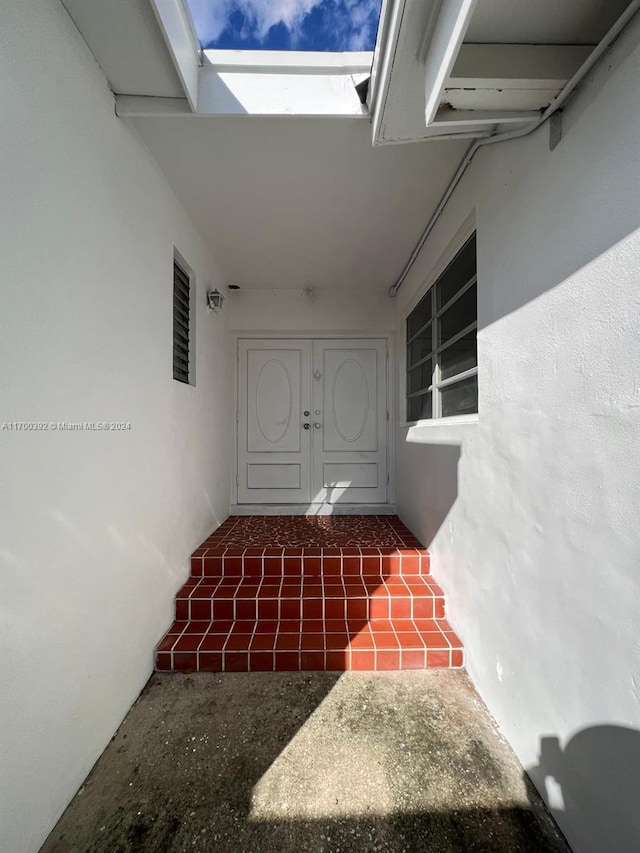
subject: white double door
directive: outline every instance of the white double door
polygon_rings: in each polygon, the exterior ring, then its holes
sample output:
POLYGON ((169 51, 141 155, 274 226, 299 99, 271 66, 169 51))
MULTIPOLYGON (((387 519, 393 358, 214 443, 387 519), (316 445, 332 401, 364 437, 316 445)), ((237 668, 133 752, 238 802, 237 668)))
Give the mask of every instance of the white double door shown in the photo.
POLYGON ((387 500, 387 341, 378 339, 301 340, 254 340, 238 341, 238 449, 237 470, 238 504, 383 503, 387 500))

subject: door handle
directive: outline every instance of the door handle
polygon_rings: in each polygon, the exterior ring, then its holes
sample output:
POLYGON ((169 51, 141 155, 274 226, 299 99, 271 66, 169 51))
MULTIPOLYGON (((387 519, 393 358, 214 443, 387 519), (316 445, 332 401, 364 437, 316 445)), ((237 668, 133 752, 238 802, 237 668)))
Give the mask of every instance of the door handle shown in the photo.
POLYGON ((310 429, 310 425, 309 423, 305 423, 304 422, 303 427, 305 430, 309 430, 310 429))

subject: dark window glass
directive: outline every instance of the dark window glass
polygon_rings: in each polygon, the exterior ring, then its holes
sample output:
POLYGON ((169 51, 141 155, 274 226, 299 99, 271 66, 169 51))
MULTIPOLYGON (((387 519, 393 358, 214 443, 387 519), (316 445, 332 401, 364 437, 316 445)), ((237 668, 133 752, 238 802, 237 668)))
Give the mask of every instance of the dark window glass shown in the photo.
POLYGON ((407 421, 414 421, 432 418, 432 392, 426 394, 408 399, 407 406, 407 421))
POLYGON ((475 233, 459 252, 440 277, 436 284, 436 301, 438 310, 450 300, 476 273, 476 240, 475 233))
POLYGON ((422 332, 408 345, 407 358, 407 366, 411 367, 424 358, 432 354, 432 327, 431 325, 422 332))
POLYGON ((427 389, 432 383, 432 359, 428 359, 427 361, 409 371, 407 375, 407 393, 411 394, 418 391, 427 389))
POLYGON ((477 351, 476 330, 473 329, 441 352, 439 357, 440 369, 440 380, 445 380, 465 371, 477 366, 477 351))
POLYGON ((409 421, 432 418, 434 404, 440 418, 477 412, 477 375, 461 380, 460 374, 477 369, 477 326, 476 235, 474 234, 463 246, 432 287, 423 297, 408 317, 406 324, 407 339, 406 368, 407 417, 409 421), (434 365, 438 368, 435 372, 438 381, 434 383, 434 365), (453 384, 441 387, 440 383, 448 381, 453 384))
POLYGON ((441 394, 442 416, 444 417, 457 415, 470 414, 478 411, 478 385, 477 376, 472 376, 459 382, 441 389, 441 394))
POLYGON ((438 345, 443 344, 472 323, 477 321, 477 287, 475 283, 447 309, 438 321, 438 345))
POLYGON ((422 299, 410 314, 407 323, 407 340, 409 340, 432 318, 432 295, 429 291, 422 299))

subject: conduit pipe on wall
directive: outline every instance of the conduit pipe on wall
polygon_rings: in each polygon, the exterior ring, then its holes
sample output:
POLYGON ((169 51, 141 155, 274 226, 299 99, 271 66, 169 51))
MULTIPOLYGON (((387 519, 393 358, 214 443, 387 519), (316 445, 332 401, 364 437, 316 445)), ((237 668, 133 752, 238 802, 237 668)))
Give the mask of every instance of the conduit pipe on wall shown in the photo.
POLYGON ((633 0, 556 97, 534 122, 521 129, 478 140, 471 145, 450 182, 397 281, 389 288, 389 297, 395 297, 414 264, 425 243, 470 164, 478 151, 485 146, 528 136, 538 128, 560 109, 587 74, 591 71, 613 44, 640 8, 640 0, 633 0))

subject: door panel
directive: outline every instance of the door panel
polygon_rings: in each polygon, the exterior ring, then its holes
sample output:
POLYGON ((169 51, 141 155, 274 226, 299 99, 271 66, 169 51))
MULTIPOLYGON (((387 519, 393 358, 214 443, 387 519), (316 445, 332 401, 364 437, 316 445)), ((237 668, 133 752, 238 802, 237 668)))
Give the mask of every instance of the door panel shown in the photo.
POLYGON ((310 469, 311 431, 303 426, 311 420, 302 413, 310 410, 311 354, 311 342, 303 340, 290 341, 242 340, 238 342, 238 503, 303 503, 311 500, 310 469))
POLYGON ((387 499, 386 395, 386 342, 382 340, 314 340, 313 351, 314 382, 313 479, 313 500, 334 503, 384 503, 387 499))
POLYGON ((247 390, 248 394, 247 447, 248 452, 299 452, 301 448, 300 422, 301 404, 302 352, 298 350, 268 350, 248 349, 247 354, 247 390))
POLYGON ((324 349, 322 355, 324 418, 324 428, 322 434, 322 446, 324 451, 375 451, 377 447, 377 419, 376 404, 377 392, 376 349, 371 349, 354 352, 350 350, 324 349))
POLYGON ((350 487, 377 488, 379 477, 378 464, 368 462, 332 462, 323 462, 323 484, 324 488, 339 487, 350 487))
POLYGON ((386 340, 239 340, 238 348, 238 503, 385 503, 387 499, 387 395, 386 340))
POLYGON ((247 462, 247 489, 267 489, 271 488, 284 489, 300 489, 302 478, 301 473, 302 465, 295 463, 255 463, 247 462))

